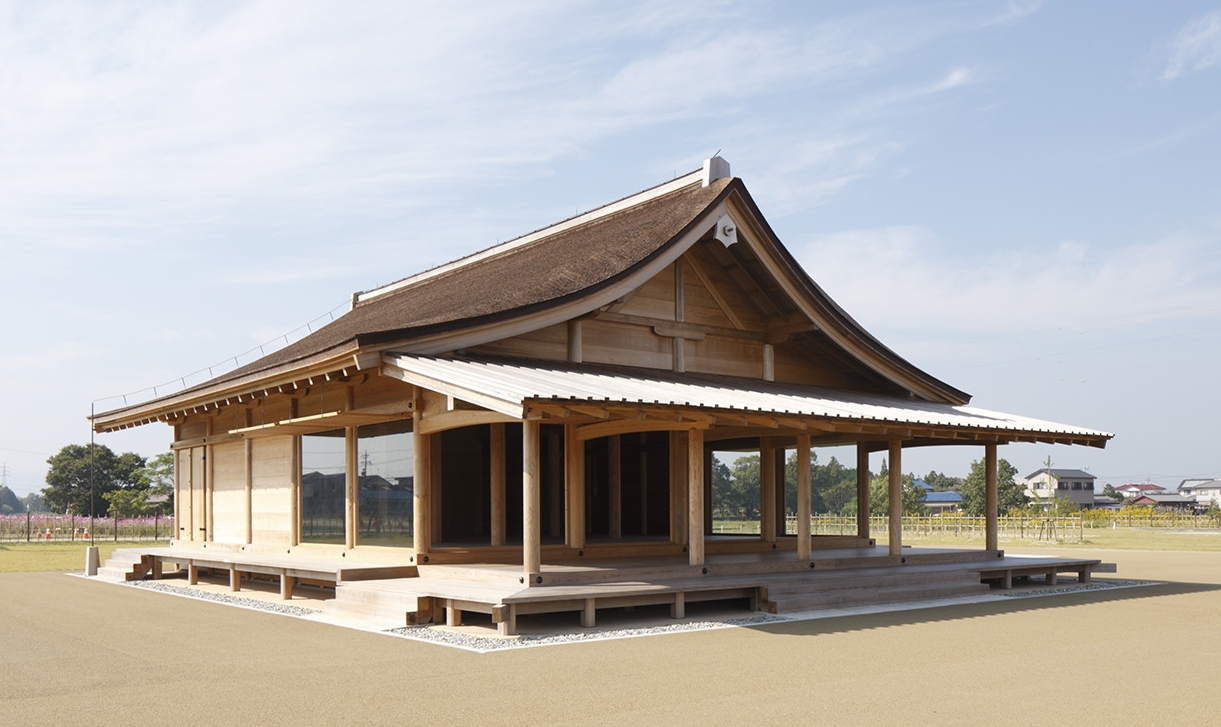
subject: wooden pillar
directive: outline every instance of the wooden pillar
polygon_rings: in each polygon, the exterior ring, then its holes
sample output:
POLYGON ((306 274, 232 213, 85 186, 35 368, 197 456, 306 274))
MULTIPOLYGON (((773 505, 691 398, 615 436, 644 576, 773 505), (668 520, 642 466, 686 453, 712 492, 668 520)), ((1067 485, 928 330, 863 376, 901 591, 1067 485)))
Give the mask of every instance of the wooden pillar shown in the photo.
MULTIPOLYGON (((214 448, 212 444, 206 444, 204 448, 205 467, 204 472, 205 512, 205 523, 206 531, 204 540, 209 541, 214 541, 214 503, 213 499, 214 493, 214 448)), ((209 416, 206 420, 206 436, 210 439, 213 433, 213 418, 209 416)))
POLYGON ((540 510, 541 506, 540 485, 540 422, 536 419, 523 420, 523 470, 522 475, 523 497, 523 570, 527 575, 539 572, 541 565, 541 531, 540 510))
MULTIPOLYGON (((245 544, 251 544, 253 540, 253 510, 252 506, 253 486, 253 439, 244 439, 244 479, 245 539, 245 544)), ((178 497, 175 493, 175 507, 177 507, 178 497)))
POLYGON ((609 537, 613 539, 620 539, 622 535, 622 489, 621 442, 620 435, 613 435, 608 438, 608 475, 609 483, 608 487, 609 527, 609 537))
POLYGON ((687 468, 688 480, 688 542, 689 564, 698 566, 704 562, 704 536, 705 532, 704 513, 704 488, 705 474, 704 431, 700 429, 690 429, 688 436, 688 464, 687 468))
POLYGON ((687 544, 689 535, 687 523, 688 511, 688 501, 687 451, 688 433, 684 431, 671 431, 669 438, 669 449, 670 471, 669 483, 670 495, 670 534, 671 542, 678 545, 687 544))
POLYGON ((432 512, 431 491, 432 474, 431 459, 432 448, 431 443, 432 435, 421 433, 421 415, 418 409, 413 413, 413 544, 416 554, 428 554, 432 543, 431 518, 432 512))
POLYGON ((997 444, 990 443, 985 445, 985 468, 986 480, 985 485, 986 550, 995 553, 998 549, 998 469, 997 444))
POLYGON ((889 551, 890 555, 902 555, 902 489, 901 456, 901 440, 894 439, 889 442, 889 551))
POLYGON ((356 426, 347 426, 345 432, 345 547, 349 549, 355 548, 358 523, 359 473, 358 450, 358 431, 356 426))
POLYGON ((443 466, 443 433, 434 433, 428 435, 430 453, 429 480, 427 484, 429 488, 431 508, 430 531, 431 543, 438 543, 444 541, 442 512, 443 508, 442 488, 443 466))
POLYGON ((506 479, 505 425, 500 423, 490 425, 490 480, 491 494, 490 498, 491 518, 491 546, 504 546, 506 539, 506 501, 505 497, 506 479))
POLYGON ((761 539, 765 542, 774 542, 776 538, 775 502, 776 494, 775 482, 776 474, 774 450, 771 438, 761 436, 759 449, 760 467, 759 481, 760 487, 760 531, 761 539))
POLYGON ((810 454, 810 434, 797 435, 796 457, 797 461, 797 555, 799 560, 808 560, 811 556, 811 477, 810 454))
POLYGON ((301 435, 292 436, 291 457, 291 476, 289 500, 289 513, 290 543, 295 546, 301 543, 301 453, 301 435))
POLYGON ((786 523, 786 470, 785 470, 787 450, 778 446, 774 451, 775 462, 774 467, 776 475, 774 485, 775 489, 774 508, 775 527, 778 536, 787 536, 786 523))
POLYGON ((870 521, 871 512, 870 493, 870 476, 869 467, 870 453, 864 442, 857 442, 857 533, 860 538, 869 539, 871 530, 870 521))
POLYGON ((648 461, 647 448, 648 436, 647 432, 640 432, 639 466, 639 491, 640 535, 644 536, 648 535, 648 461))
POLYGON ((564 447, 561 442, 561 434, 559 428, 552 426, 545 430, 548 443, 548 455, 546 465, 547 476, 539 483, 546 486, 548 497, 548 535, 555 536, 566 531, 565 519, 566 515, 564 498, 565 490, 565 480, 564 447))
POLYGON ((571 320, 567 322, 568 343, 568 359, 570 362, 579 363, 583 361, 582 327, 580 320, 571 320))
POLYGON ((586 536, 585 505, 585 443, 577 438, 577 425, 567 424, 564 429, 565 500, 566 514, 566 540, 569 547, 576 549, 584 549, 586 536))

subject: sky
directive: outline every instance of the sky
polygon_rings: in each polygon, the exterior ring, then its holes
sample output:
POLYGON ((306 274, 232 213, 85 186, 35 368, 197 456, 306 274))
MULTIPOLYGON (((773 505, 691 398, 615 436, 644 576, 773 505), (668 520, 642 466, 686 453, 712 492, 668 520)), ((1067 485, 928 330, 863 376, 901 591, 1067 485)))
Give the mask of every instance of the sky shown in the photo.
MULTIPOLYGON (((205 2, 0 2, 0 475, 19 496, 45 487, 46 460, 66 444, 89 442, 88 414, 201 381, 296 338, 346 310, 353 292, 374 288, 673 178, 720 150, 782 240, 816 281, 867 330, 916 365, 973 396, 972 405, 1116 433, 1107 449, 1013 444, 999 451, 1025 475, 1043 466, 1089 469, 1102 485, 1150 481, 1172 489, 1184 478, 1221 477, 1219 370, 1221 346, 1221 4, 1190 2, 672 2, 205 2)), ((904 472, 965 475, 980 447, 905 451, 904 472)), ((112 449, 151 456, 169 449, 170 427, 151 425, 95 439, 112 449)))

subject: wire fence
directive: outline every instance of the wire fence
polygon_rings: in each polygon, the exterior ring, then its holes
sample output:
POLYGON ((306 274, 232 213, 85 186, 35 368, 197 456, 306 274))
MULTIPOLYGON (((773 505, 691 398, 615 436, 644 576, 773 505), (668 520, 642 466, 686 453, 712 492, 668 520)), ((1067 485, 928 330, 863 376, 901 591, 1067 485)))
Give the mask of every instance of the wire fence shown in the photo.
POLYGON ((0 542, 58 542, 84 540, 113 540, 117 541, 162 540, 172 537, 174 533, 174 520, 173 516, 157 515, 135 518, 95 518, 91 526, 90 518, 71 515, 54 515, 46 513, 28 513, 24 514, 0 515, 0 542))
MULTIPOLYGON (((1123 510, 1091 510, 1071 515, 1018 514, 998 517, 998 537, 1002 539, 1047 540, 1062 542, 1080 542, 1088 531, 1099 529, 1140 528, 1215 531, 1221 526, 1221 520, 1214 516, 1184 512, 1153 511, 1145 508, 1132 508, 1123 510)), ((914 537, 920 536, 973 539, 985 538, 987 518, 953 513, 931 516, 905 516, 902 520, 903 534, 914 537)), ((856 535, 858 526, 856 515, 814 515, 811 519, 811 534, 816 535, 856 535)), ((760 523, 756 520, 714 520, 713 534, 759 535, 760 523)), ((889 517, 873 515, 870 519, 870 533, 872 537, 887 537, 889 533, 889 517)), ((796 516, 788 516, 786 520, 785 534, 795 535, 797 531, 796 516)))

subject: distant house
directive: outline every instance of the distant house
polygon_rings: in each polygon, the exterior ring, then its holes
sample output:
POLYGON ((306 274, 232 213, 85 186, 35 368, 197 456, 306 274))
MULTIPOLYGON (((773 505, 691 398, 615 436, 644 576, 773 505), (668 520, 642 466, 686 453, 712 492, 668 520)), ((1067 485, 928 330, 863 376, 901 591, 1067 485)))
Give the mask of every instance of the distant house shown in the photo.
POLYGON ((1152 506, 1156 509, 1163 510, 1193 510, 1196 504, 1195 500, 1176 494, 1143 494, 1129 500, 1130 504, 1140 506, 1152 506))
POLYGON ((1118 498, 1101 495, 1095 495, 1094 500, 1093 508, 1098 509, 1105 509, 1118 510, 1122 508, 1123 502, 1123 498, 1118 498))
POLYGON ((1050 504, 1053 499, 1058 498, 1065 499, 1081 507, 1093 507, 1095 498, 1094 487, 1095 477, 1090 473, 1076 469, 1065 469, 1043 468, 1023 478, 1027 498, 1050 504))
POLYGON ((1193 500, 1199 508, 1206 508, 1213 503, 1221 504, 1221 479, 1186 479, 1181 482, 1178 488, 1178 494, 1182 496, 1193 500))
POLYGON ((954 512, 960 509, 962 498, 960 493, 951 491, 943 492, 926 491, 924 502, 925 506, 931 514, 939 514, 949 512, 954 512))
POLYGON ((1165 493, 1165 489, 1157 485, 1150 483, 1130 483, 1113 489, 1118 493, 1129 499, 1143 495, 1160 494, 1165 493))

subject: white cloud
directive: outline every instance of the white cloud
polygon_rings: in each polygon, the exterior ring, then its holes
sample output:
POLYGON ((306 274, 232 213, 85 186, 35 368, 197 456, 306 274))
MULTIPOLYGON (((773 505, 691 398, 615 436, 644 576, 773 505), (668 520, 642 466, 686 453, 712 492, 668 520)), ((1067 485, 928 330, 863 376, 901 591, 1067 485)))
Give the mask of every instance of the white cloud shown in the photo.
POLYGON ((914 226, 846 231, 818 236, 793 248, 799 260, 834 299, 866 325, 881 325, 894 334, 916 340, 934 332, 948 340, 968 340, 995 333, 1001 326, 1012 337, 1049 331, 1117 329, 1162 321, 1215 320, 1221 316, 1221 292, 1214 283, 1220 262, 1212 251, 1218 241, 1199 234, 1181 234, 1146 244, 1107 249, 1077 240, 1066 240, 1053 247, 966 256, 948 251, 931 232, 914 226))
POLYGON ((1221 63, 1221 10, 1216 10, 1193 20, 1183 26, 1171 39, 1166 50, 1167 60, 1161 76, 1162 80, 1172 80, 1191 72, 1200 71, 1221 63))

